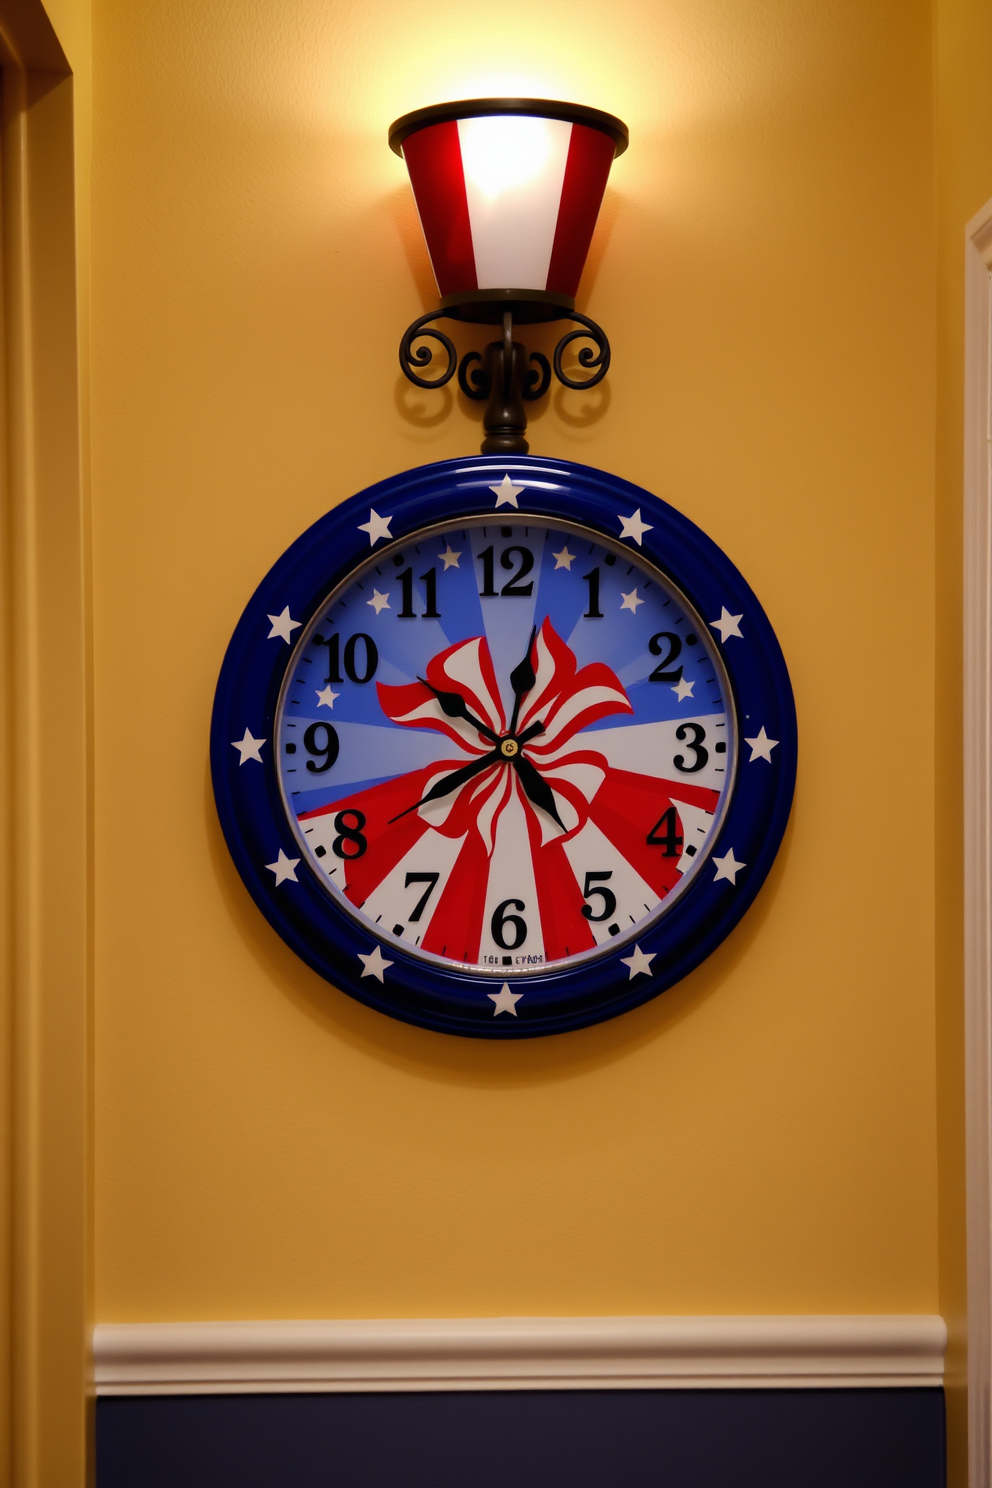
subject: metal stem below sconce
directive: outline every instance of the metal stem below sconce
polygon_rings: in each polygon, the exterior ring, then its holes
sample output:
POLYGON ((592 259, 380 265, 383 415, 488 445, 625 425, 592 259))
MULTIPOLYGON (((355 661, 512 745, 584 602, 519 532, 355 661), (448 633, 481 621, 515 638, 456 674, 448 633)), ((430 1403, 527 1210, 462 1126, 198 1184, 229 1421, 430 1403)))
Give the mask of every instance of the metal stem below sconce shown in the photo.
MULTIPOLYGON (((536 401, 546 394, 551 384, 552 367, 544 353, 529 350, 513 337, 513 317, 510 309, 503 312, 503 337, 488 344, 483 354, 473 350, 459 357, 451 338, 430 323, 451 314, 443 308, 415 319, 402 338, 399 354, 401 368, 409 381, 426 390, 444 387, 456 372, 462 393, 476 401, 488 400, 483 422, 486 436, 481 447, 483 454, 527 454, 525 403, 536 401), (441 344, 448 357, 446 369, 436 378, 422 377, 417 369, 427 370, 434 361, 434 351, 425 344, 414 350, 414 343, 427 337, 441 344)), ((566 316, 583 327, 566 332, 560 339, 553 354, 554 374, 565 387, 579 390, 596 386, 605 376, 611 363, 609 340, 595 321, 579 312, 569 311, 566 316), (563 354, 570 343, 584 337, 595 343, 595 347, 585 346, 577 353, 580 366, 590 369, 590 377, 575 379, 563 370, 563 354)))

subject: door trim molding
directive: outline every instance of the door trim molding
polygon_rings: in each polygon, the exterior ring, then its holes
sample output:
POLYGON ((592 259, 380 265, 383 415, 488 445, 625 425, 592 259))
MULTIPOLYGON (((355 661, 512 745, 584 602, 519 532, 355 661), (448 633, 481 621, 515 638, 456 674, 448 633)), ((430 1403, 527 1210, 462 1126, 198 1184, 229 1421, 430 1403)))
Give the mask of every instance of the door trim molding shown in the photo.
POLYGON ((0 143, 0 644, 0 1226, 0 1480, 29 1488, 55 1483, 81 1488, 87 1473, 88 1174, 89 1170, 90 800, 87 507, 84 445, 85 299, 78 248, 85 213, 80 173, 85 146, 75 76, 41 0, 0 0, 0 66, 3 72, 0 143))
POLYGON ((947 1330, 941 1317, 921 1315, 815 1316, 436 1319, 126 1324, 100 1324, 94 1329, 93 1346, 96 1388, 99 1395, 580 1389, 940 1387, 947 1330))
POLYGON ((992 205, 990 201, 966 227, 964 429, 964 764, 965 1109, 966 1117, 968 1403, 969 1473, 971 1488, 991 1488, 990 1431, 992 1396, 992 1032, 992 732, 992 500, 989 439, 992 414, 990 375, 990 329, 992 310, 992 205))

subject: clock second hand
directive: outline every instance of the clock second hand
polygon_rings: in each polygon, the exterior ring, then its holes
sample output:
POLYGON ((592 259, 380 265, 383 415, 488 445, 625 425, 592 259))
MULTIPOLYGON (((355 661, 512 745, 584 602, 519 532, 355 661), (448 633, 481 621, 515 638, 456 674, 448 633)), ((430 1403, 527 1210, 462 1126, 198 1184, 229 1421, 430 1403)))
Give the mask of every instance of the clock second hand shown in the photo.
MULTIPOLYGON (((504 741, 500 741, 500 746, 486 755, 455 771, 439 780, 424 797, 388 821, 387 826, 392 824, 427 802, 440 799, 471 779, 483 770, 495 764, 506 763, 518 764, 519 755, 511 757, 503 754, 502 747, 504 741)), ((536 722, 525 730, 516 743, 520 748, 544 731, 545 724, 536 722)), ((536 776, 537 772, 529 761, 522 761, 536 776)), ((524 786, 525 790, 532 800, 538 799, 524 786)), ((552 809, 551 813, 562 826, 556 812, 552 809)))
POLYGON ((495 764, 506 762, 498 747, 480 758, 442 778, 418 801, 390 820, 387 825, 392 824, 424 804, 441 798, 465 783, 479 773, 495 764))

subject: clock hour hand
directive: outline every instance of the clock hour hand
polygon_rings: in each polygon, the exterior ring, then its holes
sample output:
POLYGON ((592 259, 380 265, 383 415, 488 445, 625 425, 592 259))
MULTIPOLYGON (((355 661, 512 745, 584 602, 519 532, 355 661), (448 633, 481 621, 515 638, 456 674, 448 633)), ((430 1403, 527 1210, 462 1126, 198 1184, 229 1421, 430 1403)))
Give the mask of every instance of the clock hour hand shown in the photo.
POLYGON ((392 824, 424 804, 441 798, 450 793, 482 771, 501 761, 502 757, 500 750, 496 749, 486 755, 443 777, 427 792, 425 796, 390 820, 387 824, 392 824))
POLYGON ((568 831, 558 812, 553 791, 532 763, 521 755, 516 755, 512 762, 517 771, 520 782, 526 794, 533 804, 545 811, 564 831, 568 831))
POLYGON ((446 716, 465 720, 474 727, 487 739, 494 744, 499 743, 499 736, 491 729, 472 714, 461 694, 453 691, 443 691, 436 688, 422 677, 417 679, 434 694, 446 716))
POLYGON ((537 629, 536 624, 532 630, 526 653, 523 659, 513 670, 510 675, 510 684, 514 694, 514 704, 509 733, 514 735, 523 697, 534 685, 536 677, 531 660, 531 656, 537 629))

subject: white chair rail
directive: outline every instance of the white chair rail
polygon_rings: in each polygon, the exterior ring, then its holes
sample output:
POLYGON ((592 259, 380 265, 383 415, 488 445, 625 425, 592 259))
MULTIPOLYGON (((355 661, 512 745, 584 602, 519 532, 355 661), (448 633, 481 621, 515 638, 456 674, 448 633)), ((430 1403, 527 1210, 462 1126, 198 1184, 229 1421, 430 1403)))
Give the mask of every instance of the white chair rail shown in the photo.
POLYGON ((928 1315, 730 1316, 356 1320, 98 1324, 92 1333, 94 1382, 99 1395, 529 1389, 921 1387, 942 1385, 946 1330, 942 1318, 928 1315))

